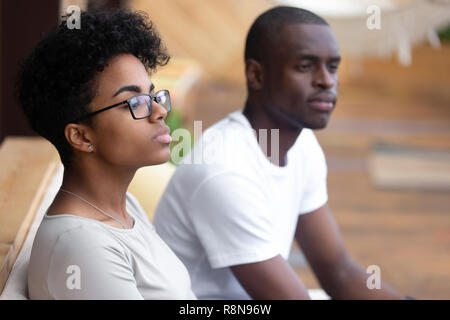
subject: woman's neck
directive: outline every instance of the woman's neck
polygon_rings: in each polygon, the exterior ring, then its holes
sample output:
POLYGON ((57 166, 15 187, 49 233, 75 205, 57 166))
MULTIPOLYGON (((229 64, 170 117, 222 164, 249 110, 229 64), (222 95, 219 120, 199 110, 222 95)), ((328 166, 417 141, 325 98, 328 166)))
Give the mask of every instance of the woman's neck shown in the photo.
POLYGON ((109 166, 104 166, 74 165, 64 171, 63 182, 61 188, 74 193, 97 206, 111 215, 121 220, 127 220, 126 203, 126 194, 129 185, 136 171, 135 169, 126 169, 109 166))

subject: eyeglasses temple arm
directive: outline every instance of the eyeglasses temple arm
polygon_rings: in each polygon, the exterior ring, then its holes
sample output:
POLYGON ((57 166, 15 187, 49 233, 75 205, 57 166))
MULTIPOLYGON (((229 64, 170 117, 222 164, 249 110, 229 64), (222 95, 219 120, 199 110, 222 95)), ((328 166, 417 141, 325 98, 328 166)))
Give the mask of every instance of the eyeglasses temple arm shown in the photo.
POLYGON ((127 100, 125 100, 123 101, 110 106, 104 108, 88 114, 82 116, 70 122, 78 122, 87 118, 95 115, 99 113, 110 109, 116 107, 125 103, 127 103, 127 100))

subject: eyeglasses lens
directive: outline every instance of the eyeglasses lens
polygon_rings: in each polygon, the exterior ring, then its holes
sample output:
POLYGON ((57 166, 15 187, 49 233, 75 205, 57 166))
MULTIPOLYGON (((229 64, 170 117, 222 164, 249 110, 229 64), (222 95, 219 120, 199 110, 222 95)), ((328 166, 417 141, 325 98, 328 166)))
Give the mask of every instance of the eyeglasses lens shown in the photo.
MULTIPOLYGON (((130 106, 135 118, 144 118, 150 116, 152 108, 151 103, 152 105, 152 100, 150 96, 146 95, 139 95, 132 98, 129 102, 130 106)), ((158 92, 157 92, 153 99, 159 105, 165 108, 170 113, 171 106, 170 101, 170 97, 168 91, 163 90, 158 92)))

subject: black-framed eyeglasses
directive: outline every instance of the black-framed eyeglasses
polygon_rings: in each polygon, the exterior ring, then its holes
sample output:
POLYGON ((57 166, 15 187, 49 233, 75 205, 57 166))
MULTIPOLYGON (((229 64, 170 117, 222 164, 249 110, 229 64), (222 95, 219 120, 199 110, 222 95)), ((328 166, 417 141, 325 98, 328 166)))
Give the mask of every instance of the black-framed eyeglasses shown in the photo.
POLYGON ((82 116, 70 122, 78 122, 95 115, 99 113, 124 104, 127 104, 132 116, 136 120, 143 119, 149 117, 152 113, 153 101, 162 106, 169 113, 171 110, 171 106, 170 95, 168 90, 161 90, 153 94, 140 94, 133 96, 128 99, 110 106, 103 108, 88 114, 82 116))

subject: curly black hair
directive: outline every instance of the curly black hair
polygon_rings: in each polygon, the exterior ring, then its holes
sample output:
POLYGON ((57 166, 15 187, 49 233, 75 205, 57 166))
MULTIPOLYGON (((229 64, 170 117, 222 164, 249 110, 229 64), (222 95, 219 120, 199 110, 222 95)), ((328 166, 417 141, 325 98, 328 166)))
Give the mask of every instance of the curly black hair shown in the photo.
POLYGON ((155 28, 146 13, 115 9, 80 13, 80 29, 74 28, 70 29, 65 19, 44 37, 37 45, 28 57, 22 62, 16 84, 16 95, 32 129, 52 143, 58 151, 62 162, 67 167, 71 164, 72 150, 64 135, 64 128, 71 121, 89 112, 88 107, 95 95, 95 76, 97 72, 102 72, 110 59, 118 54, 132 54, 140 60, 148 71, 155 71, 157 67, 166 65, 170 58, 155 28))

